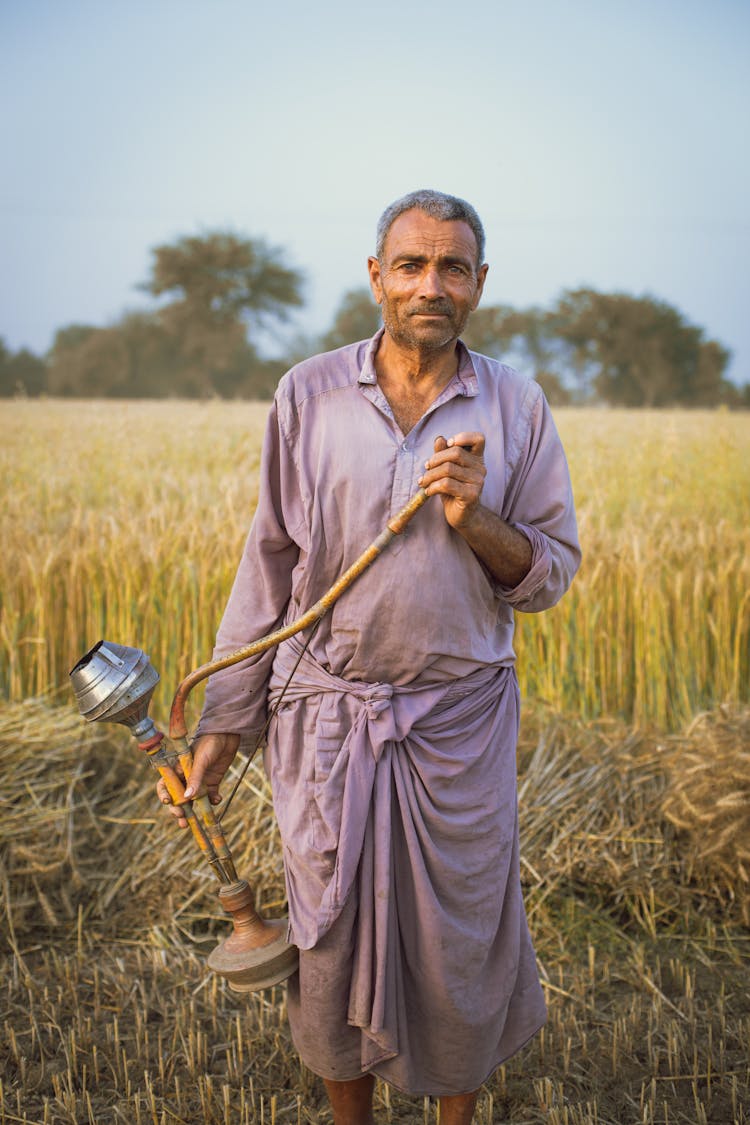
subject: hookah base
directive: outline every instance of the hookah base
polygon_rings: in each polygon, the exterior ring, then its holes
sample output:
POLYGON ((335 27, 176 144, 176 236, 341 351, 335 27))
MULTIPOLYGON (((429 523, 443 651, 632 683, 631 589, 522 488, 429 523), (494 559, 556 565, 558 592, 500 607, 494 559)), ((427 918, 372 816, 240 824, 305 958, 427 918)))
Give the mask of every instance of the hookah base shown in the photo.
POLYGON ((226 979, 230 988, 237 992, 259 991, 284 981, 297 970, 299 961, 298 948, 286 941, 287 919, 264 920, 254 910, 252 890, 243 879, 220 889, 219 896, 224 909, 233 916, 234 932, 218 945, 209 956, 207 962, 209 968, 226 979))

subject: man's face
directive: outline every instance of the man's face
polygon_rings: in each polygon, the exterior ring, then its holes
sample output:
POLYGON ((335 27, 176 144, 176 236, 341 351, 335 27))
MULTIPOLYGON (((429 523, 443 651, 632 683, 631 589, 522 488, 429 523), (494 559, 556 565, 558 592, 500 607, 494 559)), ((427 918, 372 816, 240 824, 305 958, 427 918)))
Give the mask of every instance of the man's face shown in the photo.
POLYGON ((460 336, 470 313, 479 302, 488 268, 486 264, 477 269, 477 244, 473 231, 464 221, 438 221, 416 208, 399 215, 389 230, 381 259, 369 258, 368 263, 372 292, 381 308, 386 332, 397 344, 422 351, 438 350, 445 347, 460 336))

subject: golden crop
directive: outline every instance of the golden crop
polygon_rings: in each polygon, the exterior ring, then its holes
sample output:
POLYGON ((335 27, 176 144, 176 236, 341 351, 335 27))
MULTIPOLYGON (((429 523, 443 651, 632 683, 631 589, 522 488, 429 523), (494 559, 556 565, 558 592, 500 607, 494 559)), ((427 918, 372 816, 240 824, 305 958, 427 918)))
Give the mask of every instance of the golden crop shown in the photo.
MULTIPOLYGON (((2 407, 3 550, 1 558, 0 695, 16 701, 66 686, 68 669, 101 636, 146 649, 168 688, 208 657, 254 507, 261 442, 267 405, 248 403, 12 401, 2 407)), ((571 592, 548 614, 518 617, 519 676, 524 694, 581 716, 615 715, 672 729, 707 706, 750 698, 750 418, 747 414, 631 412, 561 409, 555 414, 570 461, 585 559, 571 592)))

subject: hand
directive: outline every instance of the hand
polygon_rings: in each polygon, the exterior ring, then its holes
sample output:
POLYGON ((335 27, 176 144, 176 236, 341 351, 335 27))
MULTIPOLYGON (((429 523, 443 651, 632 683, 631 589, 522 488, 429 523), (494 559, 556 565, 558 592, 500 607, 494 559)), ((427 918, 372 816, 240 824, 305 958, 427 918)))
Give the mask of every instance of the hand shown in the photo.
MULTIPOLYGON (((220 804, 219 786, 236 754, 240 740, 239 734, 229 733, 211 733, 203 736, 196 740, 192 748, 194 762, 189 783, 185 789, 185 797, 194 797, 203 785, 212 804, 220 804)), ((164 804, 169 806, 170 813, 177 818, 180 827, 186 828, 188 823, 183 814, 181 807, 172 804, 164 780, 160 779, 156 787, 159 798, 164 804)))
POLYGON ((485 439, 483 434, 476 432, 466 432, 458 434, 447 440, 442 436, 436 438, 434 444, 434 454, 426 464, 426 470, 418 482, 429 495, 441 494, 446 521, 456 530, 466 529, 478 509, 486 474, 486 469, 483 458, 485 439))
POLYGON ((483 458, 485 439, 483 434, 465 432, 447 440, 442 436, 435 439, 435 452, 419 482, 429 495, 440 494, 443 502, 446 520, 462 537, 499 584, 514 588, 525 578, 531 568, 533 555, 530 541, 524 534, 480 502, 486 471, 483 458))

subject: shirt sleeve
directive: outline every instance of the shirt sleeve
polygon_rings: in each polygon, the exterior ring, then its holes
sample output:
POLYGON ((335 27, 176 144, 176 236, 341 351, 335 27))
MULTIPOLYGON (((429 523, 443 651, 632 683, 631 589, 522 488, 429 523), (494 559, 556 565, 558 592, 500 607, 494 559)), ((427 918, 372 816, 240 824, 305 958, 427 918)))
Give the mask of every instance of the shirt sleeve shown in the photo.
POLYGON ((566 457, 547 402, 538 384, 531 382, 512 439, 508 457, 509 472, 502 516, 529 539, 532 550, 531 569, 516 587, 496 586, 496 593, 515 609, 527 612, 538 612, 554 606, 568 588, 580 564, 581 556, 571 483, 566 457))
MULTIPOLYGON (((302 508, 294 459, 279 422, 278 406, 275 402, 269 414, 263 447, 258 503, 229 598, 217 635, 213 659, 223 657, 266 635, 282 624, 290 601, 292 576, 301 549, 293 534, 302 521, 302 508)), ((240 749, 247 752, 253 750, 266 721, 267 687, 275 652, 273 648, 259 655, 215 673, 209 678, 197 735, 222 732, 241 734, 240 749)))

